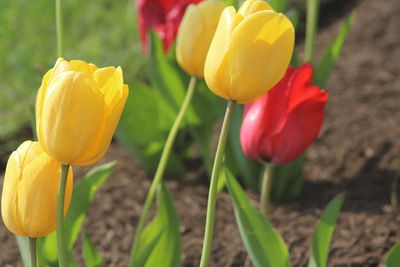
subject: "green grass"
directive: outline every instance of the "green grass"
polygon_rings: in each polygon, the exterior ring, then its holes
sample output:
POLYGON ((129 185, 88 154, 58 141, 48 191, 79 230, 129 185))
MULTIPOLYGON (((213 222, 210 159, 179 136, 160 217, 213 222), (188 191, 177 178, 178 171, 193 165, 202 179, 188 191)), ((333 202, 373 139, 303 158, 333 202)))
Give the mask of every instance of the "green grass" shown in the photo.
MULTIPOLYGON (((55 1, 43 0, 12 0, 14 1, 0 0, 0 97, 1 101, 0 110, 0 140, 9 139, 32 121, 36 91, 39 87, 44 73, 53 66, 56 60, 56 33, 54 9, 55 1)), ((103 0, 91 1, 69 0, 63 2, 64 40, 65 59, 79 59, 94 63, 98 66, 104 66, 113 65, 123 67, 126 84, 135 79, 142 79, 146 77, 144 65, 145 61, 138 40, 138 35, 136 25, 136 8, 134 0, 124 1, 103 0)))

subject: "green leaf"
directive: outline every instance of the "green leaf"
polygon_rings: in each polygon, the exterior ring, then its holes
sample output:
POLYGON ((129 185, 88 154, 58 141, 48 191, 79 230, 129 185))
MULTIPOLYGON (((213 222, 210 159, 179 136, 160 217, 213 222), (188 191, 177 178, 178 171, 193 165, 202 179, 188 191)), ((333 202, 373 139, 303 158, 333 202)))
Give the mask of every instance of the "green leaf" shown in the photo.
POLYGON ((269 3, 276 12, 285 13, 287 11, 288 5, 288 0, 268 0, 269 3))
POLYGON ((78 236, 84 220, 88 208, 93 199, 95 194, 100 187, 107 179, 111 173, 115 166, 115 162, 110 162, 94 168, 88 172, 86 176, 75 186, 73 196, 69 210, 65 219, 66 232, 65 233, 67 243, 69 249, 73 249, 72 248, 78 236))
POLYGON ((181 266, 181 262, 180 258, 181 254, 181 244, 179 228, 179 220, 177 211, 173 201, 172 195, 163 183, 158 192, 157 213, 153 220, 143 231, 140 236, 135 253, 133 256, 133 266, 137 266, 152 267, 156 266, 171 267, 177 267, 181 266))
MULTIPOLYGON (((92 201, 96 192, 107 179, 111 173, 115 165, 115 162, 110 162, 94 168, 88 172, 86 176, 75 185, 70 207, 64 221, 65 227, 65 233, 67 248, 71 251, 77 239, 85 218, 87 209, 92 201)), ((44 238, 42 249, 45 256, 48 262, 56 262, 58 258, 56 232, 55 232, 44 238)))
POLYGON ((193 97, 192 104, 196 114, 200 114, 203 118, 201 125, 190 127, 189 131, 194 140, 199 147, 205 166, 210 177, 212 168, 212 146, 211 144, 215 135, 215 126, 217 122, 223 115, 223 109, 226 104, 222 99, 215 96, 208 88, 204 81, 205 80, 198 80, 198 87, 193 97))
POLYGON ((273 179, 272 184, 271 195, 271 199, 277 202, 282 202, 291 200, 297 197, 301 192, 302 187, 303 183, 303 168, 306 158, 306 153, 303 154, 293 161, 287 164, 274 166, 273 179))
POLYGON ((330 74, 334 67, 341 53, 344 44, 347 38, 355 18, 354 14, 351 14, 342 25, 340 31, 336 37, 326 49, 324 50, 322 58, 319 63, 315 70, 314 80, 314 84, 324 88, 326 82, 330 75, 330 74))
POLYGON ((226 168, 225 174, 229 191, 233 201, 236 221, 238 225, 241 237, 253 263, 257 267, 268 267, 272 266, 281 267, 285 267, 290 266, 290 262, 288 250, 282 238, 273 228, 270 222, 265 219, 251 204, 247 196, 233 176, 226 168))
POLYGON ((400 242, 399 242, 393 246, 388 253, 385 261, 386 267, 398 267, 400 262, 400 242))
MULTIPOLYGON (((152 32, 150 35, 151 42, 150 68, 154 78, 154 83, 161 93, 174 108, 177 114, 180 108, 186 93, 189 80, 187 76, 176 63, 175 57, 171 60, 166 56, 164 54, 161 39, 157 35, 152 32)), ((189 107, 185 116, 185 122, 191 125, 198 125, 200 122, 200 118, 191 107, 189 107)))
POLYGON ((218 179, 217 188, 217 192, 219 193, 223 191, 225 189, 226 185, 225 169, 225 167, 222 168, 224 169, 221 169, 218 179))
POLYGON ((83 238, 83 249, 82 247, 83 258, 86 266, 91 267, 98 267, 103 266, 102 258, 100 254, 97 250, 86 231, 84 231, 83 238))
POLYGON ((30 261, 30 257, 29 242, 27 237, 15 235, 15 236, 21 256, 24 266, 29 267, 27 266, 31 266, 30 261))
POLYGON ((238 1, 239 0, 224 0, 224 2, 225 2, 227 6, 233 6, 237 7, 238 1))
MULTIPOLYGON (((146 170, 150 172, 154 172, 156 168, 168 133, 176 117, 176 113, 174 109, 164 98, 159 91, 153 89, 142 83, 136 81, 131 85, 134 89, 134 93, 130 94, 127 100, 125 108, 120 120, 116 135, 117 139, 135 156, 146 170)), ((184 167, 180 158, 172 150, 167 170, 178 174, 184 172, 184 167)))
POLYGON ((340 194, 331 201, 325 209, 322 215, 319 223, 313 236, 311 252, 311 257, 308 266, 311 267, 324 267, 326 266, 329 249, 331 241, 338 215, 344 200, 344 194, 340 194))
POLYGON ((258 179, 260 171, 260 165, 250 160, 245 156, 243 152, 239 141, 240 139, 240 129, 242 121, 242 107, 238 105, 235 109, 228 137, 226 150, 225 157, 227 165, 232 172, 236 175, 240 175, 241 180, 240 181, 244 184, 246 188, 258 189, 258 179))

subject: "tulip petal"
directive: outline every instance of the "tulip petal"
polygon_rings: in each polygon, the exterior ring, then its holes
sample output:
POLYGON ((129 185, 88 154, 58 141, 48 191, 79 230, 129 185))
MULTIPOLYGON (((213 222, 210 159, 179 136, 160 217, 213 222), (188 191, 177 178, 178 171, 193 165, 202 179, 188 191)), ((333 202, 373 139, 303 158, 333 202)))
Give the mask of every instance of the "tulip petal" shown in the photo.
POLYGON ((98 84, 100 92, 104 95, 104 103, 108 106, 108 110, 112 110, 115 104, 118 102, 122 95, 123 87, 123 75, 122 70, 119 66, 118 68, 112 67, 108 67, 106 68, 102 68, 96 71, 94 75, 95 80, 98 84))
POLYGON ((274 86, 284 75, 290 60, 292 54, 294 43, 294 30, 290 20, 283 15, 269 10, 254 13, 241 22, 235 29, 232 34, 231 41, 231 45, 229 49, 229 59, 227 70, 230 74, 229 86, 231 91, 231 98, 241 103, 247 103, 256 97, 261 95, 274 86))
POLYGON ((227 53, 229 49, 229 45, 231 36, 234 29, 236 25, 236 10, 231 6, 226 8, 225 8, 221 15, 218 26, 215 33, 208 52, 205 64, 205 79, 210 90, 221 97, 229 99, 230 97, 229 86, 226 86, 230 79, 228 73, 226 73, 226 69, 227 53))
POLYGON ((241 145, 242 149, 246 156, 253 160, 258 161, 263 160, 259 158, 259 149, 262 136, 263 138, 264 130, 263 132, 265 122, 266 120, 265 111, 268 99, 265 97, 259 98, 259 100, 245 105, 242 125, 240 131, 240 137, 241 145))
POLYGON ((7 163, 5 175, 4 177, 2 195, 1 210, 3 221, 7 228, 12 232, 19 235, 26 235, 22 226, 18 210, 18 201, 19 203, 17 187, 22 175, 21 168, 21 160, 19 152, 14 151, 11 155, 7 163))
POLYGON ((185 14, 180 25, 178 33, 177 40, 176 52, 177 60, 181 67, 191 75, 195 75, 199 77, 203 77, 203 69, 199 72, 196 68, 199 64, 198 60, 199 56, 192 55, 194 51, 198 51, 197 47, 200 40, 205 29, 204 27, 205 21, 198 7, 194 5, 190 5, 186 10, 185 14))
POLYGON ((285 124, 281 132, 277 135, 273 137, 271 142, 273 145, 273 153, 274 157, 273 162, 275 164, 285 164, 295 159, 303 153, 312 143, 317 137, 321 127, 324 115, 325 101, 317 101, 313 99, 309 99, 299 105, 289 113, 285 124))
MULTIPOLYGON (((2 204, 2 215, 4 223, 10 231, 18 235, 33 237, 38 237, 47 235, 54 231, 56 226, 56 212, 58 185, 60 178, 60 170, 61 164, 48 156, 43 150, 38 142, 26 141, 11 155, 8 161, 3 185, 2 204)), ((72 195, 73 181, 72 168, 70 168, 66 189, 64 210, 67 211, 72 195)))
POLYGON ((96 147, 96 153, 91 152, 93 151, 88 151, 88 153, 83 154, 78 158, 76 160, 80 165, 84 166, 92 164, 96 162, 104 155, 108 148, 110 144, 113 135, 117 126, 128 96, 129 90, 127 85, 123 85, 122 96, 118 99, 118 103, 113 106, 108 115, 104 120, 103 126, 99 129, 100 134, 93 139, 94 147, 96 147))
POLYGON ((199 77, 204 77, 204 70, 205 60, 220 17, 220 15, 225 6, 224 2, 220 1, 213 1, 212 0, 203 2, 198 5, 191 5, 187 8, 184 16, 181 22, 177 38, 177 47, 176 45, 177 60, 181 67, 190 74, 199 77))
POLYGON ((43 147, 52 157, 65 164, 71 163, 80 153, 90 148, 92 138, 98 134, 98 128, 101 124, 104 116, 104 101, 103 96, 95 87, 88 75, 78 72, 70 71, 57 76, 52 82, 48 89, 44 102, 41 119, 41 128, 38 137, 43 147), (46 139, 44 135, 46 132, 46 139))
POLYGON ((96 65, 89 63, 89 64, 84 61, 78 60, 70 60, 69 63, 74 71, 81 72, 86 74, 91 77, 92 77, 94 72, 98 69, 96 65))
POLYGON ((266 10, 273 10, 271 6, 269 4, 262 0, 246 0, 241 6, 238 11, 238 14, 243 15, 241 16, 246 17, 256 12, 266 10))

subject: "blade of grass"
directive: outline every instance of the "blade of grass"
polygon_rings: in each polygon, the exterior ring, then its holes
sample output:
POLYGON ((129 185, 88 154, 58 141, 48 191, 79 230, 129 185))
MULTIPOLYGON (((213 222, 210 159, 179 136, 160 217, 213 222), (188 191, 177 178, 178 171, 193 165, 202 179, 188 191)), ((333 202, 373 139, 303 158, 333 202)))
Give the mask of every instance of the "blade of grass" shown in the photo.
POLYGON ((351 14, 345 21, 342 25, 340 31, 336 37, 331 43, 325 50, 321 59, 316 69, 315 68, 314 82, 313 84, 317 85, 323 88, 340 55, 344 44, 347 38, 354 21, 356 15, 351 14))

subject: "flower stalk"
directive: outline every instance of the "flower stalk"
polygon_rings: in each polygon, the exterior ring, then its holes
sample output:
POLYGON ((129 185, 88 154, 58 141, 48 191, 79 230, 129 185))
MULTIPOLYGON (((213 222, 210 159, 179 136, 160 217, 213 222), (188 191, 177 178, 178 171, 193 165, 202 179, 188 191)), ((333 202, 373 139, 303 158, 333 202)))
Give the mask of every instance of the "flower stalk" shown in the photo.
POLYGON ((58 191, 57 212, 56 222, 57 228, 56 233, 57 231, 57 244, 59 260, 59 267, 68 267, 68 257, 65 239, 64 226, 64 205, 66 186, 67 182, 68 172, 70 165, 66 164, 62 164, 61 168, 60 177, 59 187, 58 191))
POLYGON ((63 38, 63 30, 62 15, 62 11, 61 0, 55 0, 55 12, 56 20, 57 48, 57 55, 58 57, 62 57, 63 55, 63 44, 62 46, 63 38))
POLYGON ((260 201, 260 212, 267 220, 269 212, 269 207, 270 195, 272 184, 275 165, 267 163, 264 163, 263 179, 262 184, 261 194, 260 201))
POLYGON ((36 238, 32 238, 30 237, 28 238, 29 242, 29 249, 30 253, 31 267, 37 267, 37 260, 36 243, 36 238))
POLYGON ((228 103, 219 139, 212 172, 210 184, 208 202, 206 222, 203 247, 200 264, 200 267, 204 267, 208 266, 209 257, 210 255, 213 235, 214 227, 215 209, 218 183, 218 179, 223 159, 227 138, 229 132, 229 128, 232 120, 234 108, 237 101, 232 100, 228 100, 228 103))

